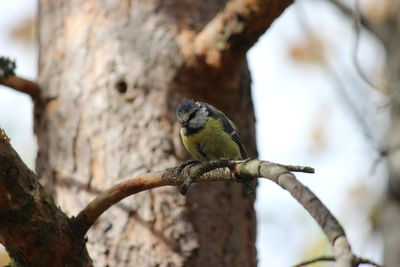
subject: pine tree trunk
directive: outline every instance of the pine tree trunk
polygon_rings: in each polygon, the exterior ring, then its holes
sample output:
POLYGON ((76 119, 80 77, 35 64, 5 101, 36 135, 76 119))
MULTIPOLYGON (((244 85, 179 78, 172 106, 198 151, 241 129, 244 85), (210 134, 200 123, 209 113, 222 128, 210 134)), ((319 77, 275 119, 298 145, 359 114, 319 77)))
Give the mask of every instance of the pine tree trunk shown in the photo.
MULTIPOLYGON (((185 51, 189 49, 191 36, 201 30, 225 5, 226 1, 164 0, 144 1, 52 1, 40 0, 40 46, 39 81, 42 88, 41 95, 35 106, 35 126, 39 147, 37 162, 37 173, 48 190, 53 193, 61 208, 70 215, 76 215, 95 195, 124 178, 177 165, 188 158, 180 142, 174 109, 182 99, 191 98, 213 104, 228 114, 238 125, 240 133, 251 156, 256 157, 254 117, 250 91, 250 78, 244 53, 238 58, 228 58, 222 67, 206 63, 189 65, 190 59, 185 57, 185 51)), ((239 184, 214 183, 193 186, 186 197, 179 195, 177 189, 172 187, 147 191, 128 198, 102 216, 88 234, 88 250, 96 266, 256 266, 255 234, 256 223, 252 197, 245 197, 239 184)))
POLYGON ((399 151, 400 139, 400 92, 399 88, 400 80, 400 51, 398 46, 400 39, 400 23, 399 19, 400 11, 397 7, 397 11, 393 16, 398 19, 389 20, 380 26, 381 39, 386 49, 386 54, 388 81, 387 90, 391 98, 390 126, 388 131, 385 146, 389 154, 381 156, 387 156, 388 175, 389 181, 385 198, 380 209, 380 217, 379 224, 383 233, 384 245, 384 265, 388 267, 400 266, 400 155, 399 151))

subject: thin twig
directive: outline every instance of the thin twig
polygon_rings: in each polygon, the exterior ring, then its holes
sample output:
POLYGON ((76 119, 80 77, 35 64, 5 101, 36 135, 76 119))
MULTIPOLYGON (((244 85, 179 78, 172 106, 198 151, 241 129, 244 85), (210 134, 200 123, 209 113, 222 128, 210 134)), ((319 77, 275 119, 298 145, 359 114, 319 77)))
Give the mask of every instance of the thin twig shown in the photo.
MULTIPOLYGON (((336 91, 346 106, 351 112, 355 120, 359 125, 363 132, 366 138, 370 140, 378 152, 380 148, 376 139, 372 134, 372 132, 367 122, 362 113, 358 109, 354 102, 351 98, 346 89, 344 84, 341 80, 339 75, 334 67, 330 66, 329 62, 326 61, 326 63, 324 66, 327 73, 332 80, 336 88, 336 91)), ((304 35, 310 37, 313 35, 313 30, 304 10, 303 6, 297 3, 297 10, 296 14, 299 16, 298 20, 301 27, 304 32, 304 35)), ((353 12, 350 8, 348 12, 353 12)), ((339 4, 343 5, 340 1, 339 4)), ((355 62, 357 59, 355 56, 355 62)), ((343 7, 348 8, 345 6, 341 6, 343 7)), ((353 53, 356 54, 356 51, 353 53)), ((358 37, 357 41, 358 43, 358 37)))
MULTIPOLYGON (((353 19, 353 10, 342 2, 343 1, 337 0, 324 0, 332 4, 345 15, 349 18, 352 19, 353 19)), ((379 30, 376 29, 375 25, 368 20, 363 16, 360 13, 359 20, 361 25, 367 30, 373 34, 378 38, 381 38, 379 30)))
POLYGON ((278 164, 281 166, 287 169, 288 171, 295 172, 311 173, 315 173, 315 169, 311 167, 305 166, 289 165, 278 164))
POLYGON ((372 266, 379 267, 383 267, 385 266, 376 263, 370 260, 358 257, 355 257, 355 262, 358 264, 368 264, 372 266))
POLYGON ((359 0, 354 0, 354 9, 352 10, 352 14, 354 25, 355 38, 354 43, 352 55, 352 60, 357 72, 365 83, 366 83, 372 88, 380 92, 384 92, 384 89, 370 80, 363 70, 358 59, 358 55, 360 39, 361 31, 361 16, 359 0))

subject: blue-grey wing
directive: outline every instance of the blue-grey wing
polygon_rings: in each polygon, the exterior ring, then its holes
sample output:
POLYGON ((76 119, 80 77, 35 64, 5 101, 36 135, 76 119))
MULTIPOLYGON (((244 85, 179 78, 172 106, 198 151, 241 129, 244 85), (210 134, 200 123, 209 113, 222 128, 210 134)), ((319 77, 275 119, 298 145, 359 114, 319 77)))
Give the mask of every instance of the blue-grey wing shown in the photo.
POLYGON ((241 157, 241 159, 245 159, 249 157, 248 156, 243 144, 237 132, 237 129, 235 124, 222 112, 216 108, 206 103, 202 103, 207 106, 207 111, 209 112, 209 116, 210 116, 221 121, 224 131, 230 135, 233 141, 239 146, 241 157))

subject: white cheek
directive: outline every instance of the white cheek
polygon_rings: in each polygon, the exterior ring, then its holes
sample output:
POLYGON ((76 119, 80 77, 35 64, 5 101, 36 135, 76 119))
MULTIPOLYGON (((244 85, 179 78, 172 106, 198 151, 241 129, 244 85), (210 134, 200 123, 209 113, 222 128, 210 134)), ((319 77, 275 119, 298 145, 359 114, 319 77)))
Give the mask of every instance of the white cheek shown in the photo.
POLYGON ((199 128, 201 125, 201 123, 199 119, 192 119, 189 123, 190 128, 199 128))

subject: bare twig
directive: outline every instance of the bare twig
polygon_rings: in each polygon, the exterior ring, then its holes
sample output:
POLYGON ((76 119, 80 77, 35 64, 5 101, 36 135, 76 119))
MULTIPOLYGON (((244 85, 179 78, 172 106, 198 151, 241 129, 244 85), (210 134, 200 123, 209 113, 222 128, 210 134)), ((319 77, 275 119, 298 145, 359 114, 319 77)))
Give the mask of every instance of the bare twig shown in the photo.
MULTIPOLYGON (((354 14, 352 9, 341 1, 339 0, 324 0, 332 4, 345 15, 349 18, 353 19, 354 14)), ((376 26, 363 16, 360 13, 359 20, 360 24, 367 30, 373 34, 378 38, 381 38, 380 33, 376 26)))
MULTIPOLYGON (((323 66, 333 83, 336 88, 336 92, 346 106, 354 117, 356 123, 358 123, 362 131, 365 136, 372 144, 377 151, 377 152, 381 149, 379 144, 372 132, 365 117, 354 102, 347 91, 345 85, 342 81, 339 74, 335 69, 333 65, 332 67, 327 60, 323 66)), ((297 12, 295 13, 299 16, 298 23, 302 28, 304 35, 310 38, 314 35, 313 30, 306 14, 300 3, 297 3, 297 12)), ((358 61, 356 56, 352 59, 358 61)), ((357 51, 354 51, 355 56, 357 51)), ((358 43, 358 38, 356 38, 358 43)), ((339 4, 343 5, 342 3, 339 4)))
POLYGON ((346 106, 349 110, 355 121, 361 129, 364 135, 371 143, 377 151, 380 150, 380 145, 369 126, 367 121, 365 117, 362 113, 357 107, 357 106, 350 96, 346 89, 345 83, 341 80, 339 75, 335 69, 327 64, 326 69, 327 73, 331 79, 333 83, 336 88, 336 92, 346 106))
POLYGON ((384 92, 384 89, 370 80, 365 73, 362 68, 358 59, 358 55, 360 39, 361 32, 362 20, 363 19, 360 12, 360 7, 359 0, 354 0, 354 9, 352 10, 352 14, 354 26, 355 37, 352 55, 353 63, 355 67, 357 72, 365 83, 366 83, 372 88, 382 93, 384 92))
POLYGON ((357 265, 362 264, 368 264, 372 266, 379 267, 383 267, 383 265, 378 264, 370 260, 358 257, 357 258, 356 256, 355 261, 357 265))
POLYGON ((316 263, 326 261, 335 261, 335 258, 332 256, 322 256, 320 257, 319 257, 312 259, 301 262, 294 265, 292 266, 295 267, 301 267, 316 263))

